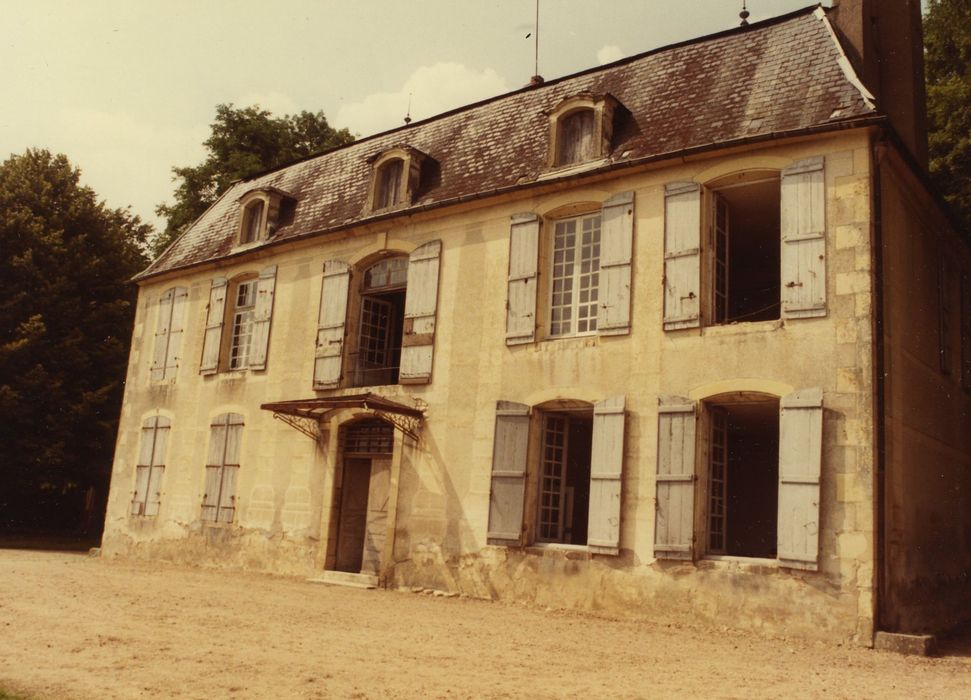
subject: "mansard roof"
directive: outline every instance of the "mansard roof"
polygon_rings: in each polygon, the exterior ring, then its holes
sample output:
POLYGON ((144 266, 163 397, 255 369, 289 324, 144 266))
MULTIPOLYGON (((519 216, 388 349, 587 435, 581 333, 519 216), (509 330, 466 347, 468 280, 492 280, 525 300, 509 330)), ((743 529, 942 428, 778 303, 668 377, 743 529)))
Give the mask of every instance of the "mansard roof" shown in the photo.
POLYGON ((582 94, 611 94, 623 106, 616 117, 609 157, 587 173, 627 167, 709 149, 867 123, 880 116, 853 73, 822 10, 809 8, 775 19, 659 49, 477 103, 363 139, 343 147, 236 182, 138 278, 206 263, 232 255, 240 212, 239 198, 252 189, 273 188, 287 192, 296 200, 294 215, 262 247, 345 229, 373 220, 397 218, 418 211, 555 181, 577 174, 549 172, 549 113, 566 98, 582 94), (429 155, 436 167, 407 206, 375 215, 366 208, 373 157, 403 144, 429 155))

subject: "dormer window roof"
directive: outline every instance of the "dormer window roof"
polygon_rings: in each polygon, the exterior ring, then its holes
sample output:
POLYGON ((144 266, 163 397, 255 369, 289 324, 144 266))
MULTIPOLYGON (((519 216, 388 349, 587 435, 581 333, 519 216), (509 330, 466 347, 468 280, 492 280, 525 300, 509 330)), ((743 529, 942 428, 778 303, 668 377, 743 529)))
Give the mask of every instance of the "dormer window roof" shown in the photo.
POLYGON ((240 210, 238 236, 238 245, 249 245, 272 237, 280 226, 291 222, 296 202, 295 198, 283 191, 272 187, 252 189, 239 198, 240 210))
POLYGON ((418 150, 408 146, 397 146, 381 152, 371 158, 372 169, 367 208, 368 212, 379 213, 409 206, 414 202, 420 186, 423 163, 431 160, 427 155, 418 150))
POLYGON ((602 160, 610 154, 616 108, 620 103, 609 94, 598 95, 583 93, 562 100, 550 113, 550 143, 548 161, 548 168, 565 168, 602 160))

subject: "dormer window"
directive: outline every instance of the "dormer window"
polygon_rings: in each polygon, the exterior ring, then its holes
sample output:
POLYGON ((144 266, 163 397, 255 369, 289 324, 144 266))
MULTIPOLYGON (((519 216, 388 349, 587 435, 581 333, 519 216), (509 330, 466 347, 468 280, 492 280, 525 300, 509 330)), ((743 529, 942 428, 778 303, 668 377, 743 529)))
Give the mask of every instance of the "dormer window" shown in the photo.
POLYGON ((243 210, 243 218, 240 237, 240 244, 250 243, 259 239, 262 226, 262 222, 264 207, 264 201, 261 199, 249 203, 243 210))
POLYGON ((421 184, 423 164, 432 160, 423 153, 409 146, 402 146, 389 149, 372 157, 372 177, 367 206, 367 212, 382 212, 410 206, 414 202, 421 184))
POLYGON ((596 95, 585 93, 561 101, 550 113, 550 144, 548 168, 564 168, 602 160, 610 154, 615 111, 619 104, 610 94, 596 95))
POLYGON ((265 187, 248 191, 239 199, 240 209, 238 237, 238 245, 249 245, 272 237, 280 227, 291 222, 294 214, 296 202, 295 198, 283 191, 272 187, 265 187))

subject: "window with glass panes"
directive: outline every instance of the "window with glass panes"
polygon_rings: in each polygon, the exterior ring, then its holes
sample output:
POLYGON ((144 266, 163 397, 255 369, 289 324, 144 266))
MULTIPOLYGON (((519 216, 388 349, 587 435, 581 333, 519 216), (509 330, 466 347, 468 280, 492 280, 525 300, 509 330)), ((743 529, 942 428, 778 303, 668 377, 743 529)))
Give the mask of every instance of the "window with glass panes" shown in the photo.
POLYGON ((236 292, 233 319, 232 340, 229 365, 230 369, 241 369, 247 367, 252 336, 257 287, 257 280, 239 283, 236 292))
POLYGON ((552 245, 551 303, 550 310, 550 336, 558 336, 591 333, 597 331, 597 318, 600 264, 601 214, 598 213, 555 221, 552 245))

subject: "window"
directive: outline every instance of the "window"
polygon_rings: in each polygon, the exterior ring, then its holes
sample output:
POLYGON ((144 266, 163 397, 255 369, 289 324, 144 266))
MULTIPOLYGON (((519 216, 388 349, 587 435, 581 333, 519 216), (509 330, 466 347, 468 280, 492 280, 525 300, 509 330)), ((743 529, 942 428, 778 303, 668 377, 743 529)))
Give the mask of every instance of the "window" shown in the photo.
POLYGON ((244 275, 228 280, 223 277, 212 279, 200 373, 206 375, 228 370, 265 370, 266 366, 275 292, 277 266, 272 266, 265 269, 256 277, 244 275), (224 342, 223 329, 228 323, 230 331, 224 342))
POLYGON ((165 291, 159 299, 154 349, 150 375, 153 382, 175 378, 177 370, 182 358, 180 354, 189 291, 184 287, 174 287, 165 291))
POLYGON ((256 279, 238 283, 236 287, 235 301, 233 309, 232 333, 229 362, 229 369, 233 370, 246 368, 248 364, 249 352, 254 322, 254 315, 256 299, 257 284, 256 279))
POLYGON ((520 545, 524 543, 579 545, 598 553, 615 554, 619 552, 621 483, 624 445, 624 396, 615 396, 593 405, 574 400, 556 400, 532 409, 525 405, 504 401, 497 403, 488 532, 489 543, 501 545, 520 545))
POLYGON ((211 424, 209 454, 206 466, 205 487, 202 508, 202 520, 212 522, 231 523, 235 517, 237 477, 240 464, 240 447, 243 425, 243 416, 235 413, 228 413, 217 416, 211 424))
POLYGON ((574 167, 586 163, 597 164, 610 155, 614 127, 615 115, 619 113, 620 103, 610 94, 598 95, 583 93, 564 99, 550 111, 550 144, 548 167, 553 168, 574 167))
POLYGON ((372 171, 368 199, 366 210, 372 212, 384 212, 411 205, 419 195, 424 172, 427 180, 435 168, 435 161, 423 153, 409 146, 398 146, 379 153, 371 157, 372 171))
POLYGON ((669 330, 774 319, 824 316, 826 312, 825 232, 825 195, 823 161, 821 157, 798 162, 778 173, 771 171, 748 171, 726 176, 703 187, 696 183, 670 183, 665 189, 665 216, 664 329, 669 330))
POLYGON ((142 426, 141 432, 139 456, 135 474, 135 485, 131 508, 131 515, 154 516, 158 514, 160 504, 161 482, 165 467, 165 458, 171 423, 169 419, 163 416, 155 416, 147 418, 142 426))
POLYGON ((401 202, 401 182, 404 162, 400 159, 393 159, 384 164, 378 172, 375 200, 375 209, 382 209, 392 207, 401 202))
POLYGON ((592 160, 595 156, 594 139, 594 109, 580 109, 562 118, 558 125, 557 151, 556 166, 564 166, 592 160))
POLYGON ((591 333, 597 330, 600 259, 601 215, 595 214, 560 220, 554 223, 551 271, 550 336, 556 336, 591 333))
POLYGON ((261 229, 264 206, 263 200, 256 200, 245 207, 243 211, 243 219, 241 227, 240 243, 244 244, 253 242, 261 238, 260 233, 261 229))
POLYGON ((556 210, 549 217, 546 240, 541 240, 541 219, 531 212, 512 216, 510 232, 506 343, 514 345, 536 341, 538 329, 545 328, 545 337, 555 338, 596 333, 603 335, 627 334, 630 330, 631 278, 634 211, 633 192, 625 192, 612 197, 600 207, 578 204, 556 210), (539 275, 540 259, 545 259, 549 274, 539 275), (537 297, 549 300, 542 310, 537 309, 537 297), (545 295, 539 294, 541 276, 545 295), (541 257, 541 249, 549 252, 541 257))
POLYGON ((315 353, 314 388, 318 390, 331 389, 343 386, 375 386, 389 384, 427 384, 431 378, 436 321, 441 241, 431 241, 418 247, 409 255, 386 253, 377 261, 371 260, 355 268, 342 261, 327 261, 324 265, 315 353), (351 282, 352 274, 358 281, 353 294, 351 282))
POLYGON ((778 399, 762 394, 738 392, 728 396, 711 398, 702 403, 699 417, 694 402, 682 397, 665 397, 659 404, 655 528, 655 557, 674 559, 693 559, 696 555, 774 558, 785 567, 815 570, 818 566, 820 481, 822 450, 822 390, 809 388, 778 399), (695 520, 695 507, 701 508, 702 518, 695 520), (696 464, 695 454, 702 455, 702 464, 696 464))

